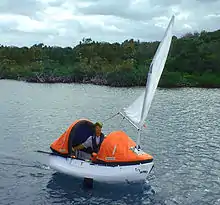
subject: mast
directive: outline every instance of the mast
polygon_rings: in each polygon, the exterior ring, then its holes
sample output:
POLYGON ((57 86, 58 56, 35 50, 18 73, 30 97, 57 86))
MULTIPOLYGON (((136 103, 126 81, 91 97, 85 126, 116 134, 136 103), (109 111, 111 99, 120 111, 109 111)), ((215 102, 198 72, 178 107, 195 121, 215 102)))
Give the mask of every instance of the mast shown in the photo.
POLYGON ((138 148, 140 146, 141 132, 143 124, 143 122, 142 122, 144 117, 144 113, 146 105, 146 99, 149 88, 149 76, 151 75, 152 67, 152 62, 150 66, 150 72, 149 70, 147 80, 146 87, 144 97, 144 99, 142 109, 141 116, 141 120, 139 124, 139 127, 137 140, 137 144, 138 148))

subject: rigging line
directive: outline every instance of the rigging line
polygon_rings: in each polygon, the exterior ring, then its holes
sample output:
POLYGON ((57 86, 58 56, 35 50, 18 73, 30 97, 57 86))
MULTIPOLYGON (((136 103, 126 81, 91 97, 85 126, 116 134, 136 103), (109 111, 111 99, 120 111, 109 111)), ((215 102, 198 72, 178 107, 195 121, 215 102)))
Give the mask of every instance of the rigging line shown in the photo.
POLYGON ((115 114, 108 118, 102 121, 105 122, 111 119, 120 114, 119 112, 115 114))

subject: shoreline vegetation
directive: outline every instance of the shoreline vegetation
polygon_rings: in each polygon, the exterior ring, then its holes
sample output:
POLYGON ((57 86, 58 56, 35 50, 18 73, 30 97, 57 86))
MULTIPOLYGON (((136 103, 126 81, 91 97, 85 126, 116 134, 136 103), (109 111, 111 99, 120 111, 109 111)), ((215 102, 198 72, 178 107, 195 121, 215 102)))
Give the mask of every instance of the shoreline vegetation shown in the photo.
MULTIPOLYGON (((89 38, 85 38, 74 47, 63 47, 47 46, 43 44, 36 44, 31 47, 24 47, 0 46, 0 79, 7 79, 20 80, 28 82, 43 83, 87 83, 99 85, 104 85, 116 87, 122 87, 145 86, 148 69, 159 43, 158 41, 154 42, 146 42, 134 41, 133 39, 127 40, 121 43, 95 42, 89 38)), ((220 30, 212 32, 188 33, 181 38, 173 37, 172 43, 167 61, 159 83, 159 87, 166 88, 191 87, 216 88, 220 88, 220 30)))

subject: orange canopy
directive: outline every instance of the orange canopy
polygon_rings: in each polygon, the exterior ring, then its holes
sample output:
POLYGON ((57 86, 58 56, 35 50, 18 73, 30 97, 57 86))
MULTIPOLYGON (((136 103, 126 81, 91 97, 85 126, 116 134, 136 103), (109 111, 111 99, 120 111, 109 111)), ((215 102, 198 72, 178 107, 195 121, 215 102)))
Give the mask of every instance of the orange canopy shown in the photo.
POLYGON ((107 135, 102 144, 96 158, 97 161, 110 163, 115 162, 113 163, 120 162, 131 162, 152 161, 153 157, 150 155, 142 151, 141 152, 139 152, 133 148, 137 145, 136 144, 125 132, 121 131, 114 131, 107 135))

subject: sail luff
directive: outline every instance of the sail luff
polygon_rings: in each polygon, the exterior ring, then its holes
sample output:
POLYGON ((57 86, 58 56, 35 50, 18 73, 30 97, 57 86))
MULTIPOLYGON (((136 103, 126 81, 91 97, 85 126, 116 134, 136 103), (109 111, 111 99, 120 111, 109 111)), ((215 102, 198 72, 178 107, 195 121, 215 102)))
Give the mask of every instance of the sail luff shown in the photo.
MULTIPOLYGON (((145 91, 143 104, 141 114, 141 118, 140 122, 141 122, 144 116, 144 112, 146 105, 146 99, 149 87, 149 81, 152 67, 151 69, 152 65, 152 63, 151 63, 149 72, 148 73, 146 85, 146 87, 145 91)), ((142 123, 140 123, 139 128, 142 127, 142 123)))
POLYGON ((162 41, 157 51, 154 60, 153 58, 151 69, 149 73, 150 75, 149 85, 147 91, 146 90, 147 94, 149 93, 146 98, 146 99, 151 98, 150 102, 148 102, 147 107, 147 109, 143 110, 146 112, 141 120, 142 125, 143 123, 146 118, 148 113, 154 96, 160 79, 167 59, 170 48, 171 43, 172 39, 172 30, 174 23, 174 17, 173 15, 169 24, 162 41), (157 77, 154 84, 150 82, 154 80, 155 75, 157 75, 157 77), (151 85, 154 87, 151 89, 152 93, 149 92, 150 90, 151 85), (161 68, 157 70, 156 71, 156 67, 161 68), (163 51, 164 47, 165 49, 164 54, 162 51, 163 51), (164 55, 165 56, 161 56, 163 53, 164 55), (160 59, 160 58, 162 58, 161 62, 160 59), (162 52, 162 53, 160 56, 161 51, 162 52))
POLYGON ((154 96, 157 87, 163 70, 165 65, 169 50, 172 38, 172 29, 174 22, 174 17, 173 15, 166 30, 162 40, 159 45, 157 50, 151 63, 147 78, 146 87, 145 91, 127 108, 124 110, 126 115, 141 128, 142 127, 147 115, 154 96))
MULTIPOLYGON (((141 114, 140 125, 141 126, 143 125, 144 121, 147 116, 149 109, 153 99, 154 94, 158 85, 161 75, 165 65, 165 63, 164 62, 164 66, 161 69, 158 80, 157 81, 155 84, 155 88, 152 92, 152 99, 148 106, 149 107, 146 114, 144 116, 146 106, 146 102, 147 96, 150 91, 150 86, 149 86, 151 79, 151 75, 153 71, 154 63, 155 60, 160 52, 165 40, 169 30, 170 30, 171 25, 173 25, 174 21, 174 16, 172 16, 172 17, 163 36, 161 43, 160 43, 158 48, 155 54, 151 64, 150 67, 148 74, 148 78, 146 83, 146 87, 145 94, 144 102, 141 114)), ((171 42, 172 41, 170 40, 168 47, 168 49, 164 59, 166 59, 163 61, 167 62, 166 61, 168 54, 171 42)), ((163 62, 161 61, 159 66, 157 67, 160 67, 163 62)), ((171 35, 171 39, 172 39, 172 33, 171 35)))
POLYGON ((166 37, 169 30, 172 24, 173 26, 174 22, 174 17, 175 19, 174 15, 173 15, 169 23, 163 36, 162 40, 159 45, 153 58, 151 63, 149 73, 152 72, 153 63, 154 63, 156 57, 160 51, 161 48, 165 39, 165 37, 166 37))
MULTIPOLYGON (((158 58, 157 60, 158 55, 163 47, 164 43, 166 45, 164 42, 166 39, 167 41, 166 37, 172 23, 173 23, 174 18, 173 16, 168 26, 161 42, 159 45, 159 46, 153 59, 148 73, 148 77, 146 85, 145 95, 144 102, 142 110, 140 122, 140 126, 142 126, 148 114, 153 98, 155 94, 156 89, 158 85, 160 78, 164 68, 169 49, 167 51, 167 53, 165 53, 164 60, 165 58, 164 63, 162 59, 157 67, 161 69, 156 72, 158 72, 158 77, 156 78, 153 77, 157 74, 155 74, 156 71, 153 71, 154 67, 154 62, 157 63, 158 58), (148 103, 146 106, 146 99, 148 99, 148 103), (155 83, 151 82, 154 78, 155 83), (164 65, 161 64, 165 63, 164 64, 164 65)), ((171 41, 169 42, 167 46, 169 48, 170 46, 171 41)))

